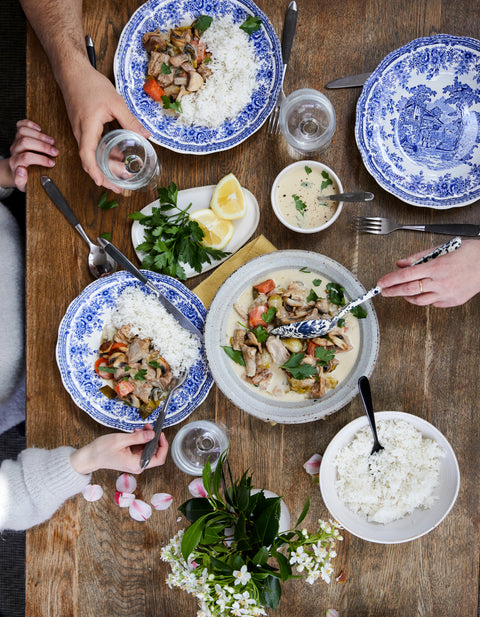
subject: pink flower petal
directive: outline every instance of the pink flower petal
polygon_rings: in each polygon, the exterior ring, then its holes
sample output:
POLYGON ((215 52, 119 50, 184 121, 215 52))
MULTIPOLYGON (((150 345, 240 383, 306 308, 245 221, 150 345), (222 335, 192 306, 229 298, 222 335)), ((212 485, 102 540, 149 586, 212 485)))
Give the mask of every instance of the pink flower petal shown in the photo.
POLYGON ((150 505, 143 501, 135 499, 129 507, 129 513, 132 518, 137 521, 143 522, 150 518, 152 513, 152 509, 150 505))
POLYGON ((155 493, 151 499, 151 503, 156 510, 165 510, 170 507, 173 501, 172 495, 165 493, 155 493))
POLYGON ((124 473, 118 477, 116 483, 116 490, 120 492, 127 492, 132 493, 136 490, 137 483, 136 479, 131 475, 126 473, 124 473))
POLYGON ((101 486, 94 484, 96 485, 89 484, 83 489, 82 493, 86 501, 91 502, 97 501, 101 498, 103 494, 103 490, 101 486))
POLYGON ((317 475, 319 472, 322 456, 318 454, 313 454, 303 466, 307 473, 311 475, 317 475))
POLYGON ((339 617, 339 612, 335 609, 331 609, 331 608, 326 611, 326 617, 339 617))
POLYGON ((201 478, 196 478, 189 484, 188 488, 193 497, 207 497, 207 493, 203 485, 203 482, 201 478))
POLYGON ((128 507, 132 504, 135 499, 135 495, 133 493, 116 491, 115 494, 115 501, 120 507, 125 508, 123 507, 128 507))

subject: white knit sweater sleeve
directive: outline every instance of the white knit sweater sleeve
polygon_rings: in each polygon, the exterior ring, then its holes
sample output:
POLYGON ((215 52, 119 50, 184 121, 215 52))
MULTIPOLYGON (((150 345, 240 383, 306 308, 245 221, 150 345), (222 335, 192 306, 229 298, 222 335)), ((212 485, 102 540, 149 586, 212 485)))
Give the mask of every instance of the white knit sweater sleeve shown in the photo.
POLYGON ((27 449, 22 452, 16 461, 5 460, 0 467, 0 530, 23 530, 38 524, 50 518, 66 499, 80 492, 89 484, 91 475, 78 474, 71 465, 70 457, 75 448, 61 447, 53 450, 48 450, 33 448, 27 449))

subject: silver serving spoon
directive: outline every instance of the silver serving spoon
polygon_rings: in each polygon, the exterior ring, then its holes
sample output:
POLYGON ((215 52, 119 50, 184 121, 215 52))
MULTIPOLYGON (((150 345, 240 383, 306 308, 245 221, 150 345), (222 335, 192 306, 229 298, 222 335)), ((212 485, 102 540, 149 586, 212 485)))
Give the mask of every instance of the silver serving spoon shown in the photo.
POLYGON ((370 192, 349 192, 345 193, 335 194, 323 196, 326 200, 327 199, 331 201, 356 202, 363 202, 370 201, 374 199, 374 194, 370 192))
POLYGON ((87 235, 59 189, 49 177, 45 176, 41 176, 41 184, 46 192, 58 208, 77 231, 89 246, 90 249, 88 259, 88 264, 90 271, 95 278, 100 278, 110 274, 116 270, 117 264, 114 259, 109 256, 103 248, 93 243, 87 235))
POLYGON ((361 376, 358 381, 358 387, 365 409, 373 435, 373 446, 370 454, 372 455, 385 448, 379 442, 376 428, 376 424, 374 416, 373 406, 370 386, 368 378, 365 376, 361 376))
MULTIPOLYGON (((376 286, 361 296, 353 300, 340 309, 331 319, 321 319, 300 321, 277 327, 272 330, 270 334, 282 337, 304 339, 325 336, 337 323, 342 318, 353 308, 363 303, 373 297, 377 295, 382 291, 380 287, 376 286)), ((461 237, 455 237, 414 262, 410 267, 430 261, 440 256, 445 255, 458 249, 462 243, 461 237)))

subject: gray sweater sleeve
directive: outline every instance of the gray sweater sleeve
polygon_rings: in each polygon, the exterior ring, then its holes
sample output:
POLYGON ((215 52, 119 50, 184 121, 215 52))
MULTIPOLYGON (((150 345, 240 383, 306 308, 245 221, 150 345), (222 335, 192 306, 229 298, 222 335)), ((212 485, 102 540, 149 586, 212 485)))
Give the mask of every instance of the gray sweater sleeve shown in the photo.
POLYGON ((34 448, 26 449, 21 453, 16 461, 5 460, 0 467, 0 529, 23 530, 38 524, 50 518, 65 500, 80 492, 89 484, 91 476, 79 474, 71 467, 70 457, 75 448, 61 447, 53 450, 47 450, 34 448))

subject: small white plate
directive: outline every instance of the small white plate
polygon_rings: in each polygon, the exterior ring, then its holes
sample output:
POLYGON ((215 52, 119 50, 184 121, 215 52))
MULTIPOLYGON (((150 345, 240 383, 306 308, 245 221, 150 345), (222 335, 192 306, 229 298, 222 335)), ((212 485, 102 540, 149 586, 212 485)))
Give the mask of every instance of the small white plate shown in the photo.
POLYGON ((387 524, 370 522, 364 517, 352 511, 338 497, 335 486, 337 471, 334 463, 337 453, 349 444, 358 432, 369 425, 366 415, 358 418, 346 425, 332 440, 325 451, 320 467, 319 482, 323 500, 331 515, 348 531, 358 537, 371 542, 383 544, 393 544, 411 541, 432 531, 448 514, 456 501, 460 484, 460 475, 458 463, 454 451, 447 440, 440 431, 431 424, 418 416, 398 411, 375 412, 376 421, 385 420, 403 420, 410 423, 426 437, 432 439, 441 447, 445 455, 440 462, 439 484, 434 491, 435 501, 430 509, 416 509, 410 514, 400 519, 387 524))
MULTIPOLYGON (((260 213, 258 203, 254 195, 248 190, 243 188, 247 206, 245 217, 232 221, 235 229, 232 239, 222 250, 231 253, 227 257, 204 264, 202 273, 215 268, 243 246, 256 230, 259 222, 260 213)), ((178 192, 177 206, 183 209, 192 204, 189 211, 194 212, 201 209, 208 208, 216 185, 211 185, 182 190, 178 192)), ((133 245, 140 263, 146 255, 135 248, 144 241, 144 226, 134 220, 131 231, 131 236, 133 245)), ((141 212, 146 215, 151 215, 153 207, 159 207, 159 201, 155 200, 143 208, 141 212)), ((187 264, 183 264, 187 279, 200 274, 187 264)))

